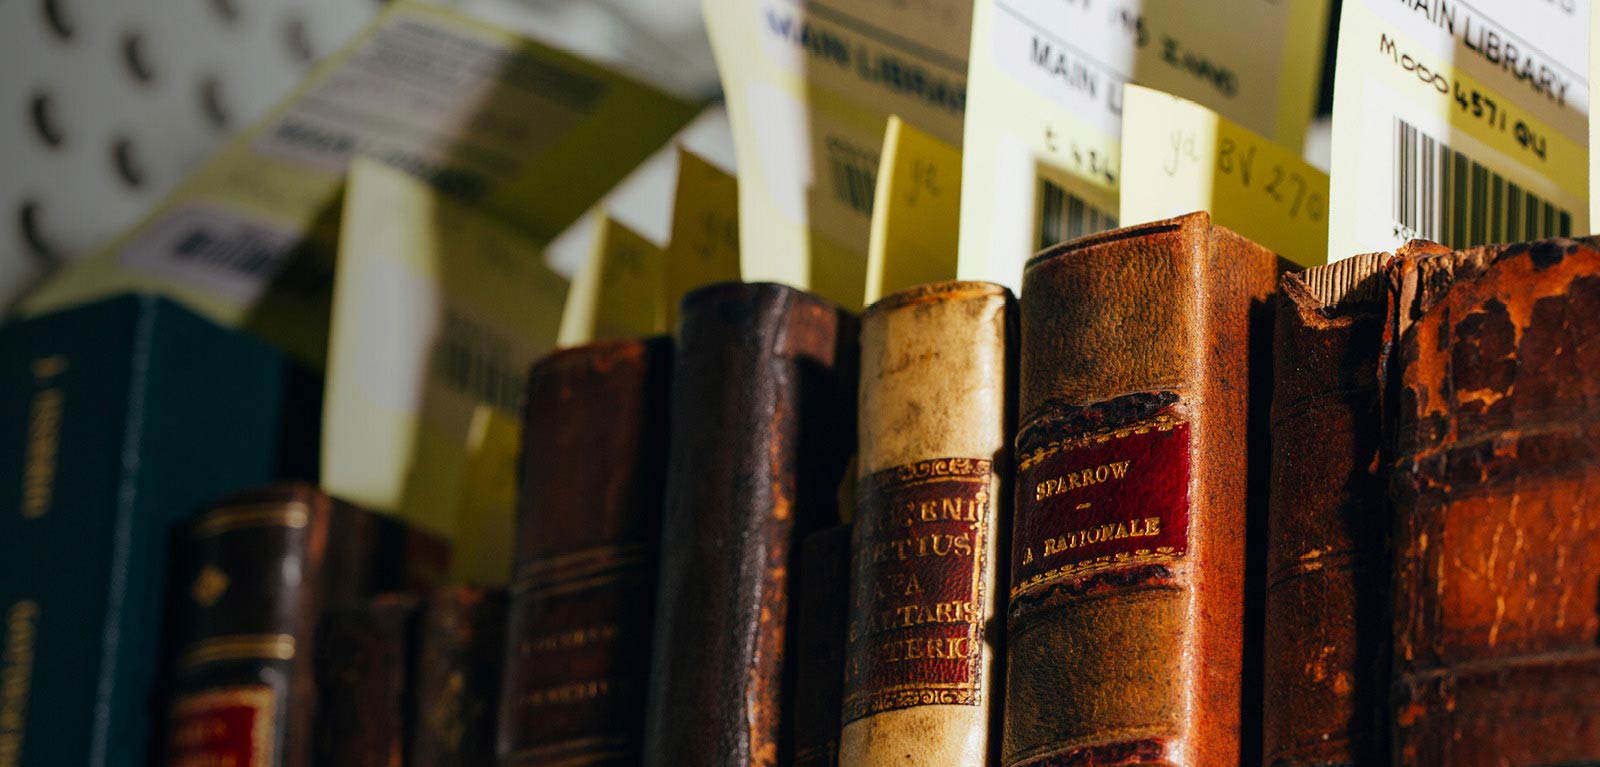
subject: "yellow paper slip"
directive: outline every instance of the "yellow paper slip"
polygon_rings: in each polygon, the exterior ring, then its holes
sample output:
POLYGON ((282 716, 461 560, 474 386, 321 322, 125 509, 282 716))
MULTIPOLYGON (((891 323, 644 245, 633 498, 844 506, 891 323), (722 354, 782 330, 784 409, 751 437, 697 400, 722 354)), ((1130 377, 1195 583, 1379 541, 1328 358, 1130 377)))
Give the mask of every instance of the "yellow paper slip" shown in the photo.
POLYGON ((891 116, 887 124, 882 161, 878 170, 864 302, 868 305, 887 295, 919 284, 956 279, 961 185, 961 152, 954 147, 891 116))
POLYGON ((1213 222, 1247 237, 1304 267, 1325 263, 1328 236, 1327 209, 1329 178, 1296 154, 1220 116, 1203 106, 1140 86, 1128 86, 1124 106, 1122 184, 1120 219, 1129 226, 1203 210, 1210 212, 1213 222))
POLYGON ((1588 59, 1589 3, 1531 2, 1520 0, 1396 3, 1389 0, 1347 0, 1342 8, 1334 99, 1329 259, 1391 249, 1418 237, 1456 247, 1588 233, 1588 59))
POLYGON ((670 241, 666 250, 665 281, 666 330, 671 331, 676 327, 678 305, 686 293, 706 283, 740 280, 738 212, 738 183, 734 177, 692 152, 680 148, 678 172, 670 241))
POLYGON ((313 364, 322 365, 341 185, 352 156, 374 156, 502 217, 538 242, 556 235, 695 113, 695 106, 590 63, 439 8, 408 2, 389 7, 362 35, 316 70, 293 96, 209 161, 143 224, 98 255, 69 269, 31 297, 23 308, 33 313, 127 289, 153 290, 175 296, 223 324, 247 326, 313 364))
POLYGON ((466 461, 462 477, 456 536, 452 548, 451 583, 484 586, 504 586, 510 581, 516 536, 517 464, 520 457, 521 429, 516 419, 490 405, 481 405, 474 409, 469 429, 466 461))
POLYGON ((577 276, 568 294, 560 329, 559 345, 565 347, 586 344, 593 341, 636 337, 661 333, 665 330, 665 256, 662 249, 603 212, 596 220, 598 231, 591 254, 577 276))
POLYGON ((974 16, 965 141, 960 253, 963 274, 1019 288, 1024 261, 1035 251, 1058 242, 1118 225, 1124 86, 1132 81, 1196 101, 1238 124, 1298 151, 1314 107, 1329 0, 1074 0, 977 0, 974 16))
POLYGON ((565 298, 566 283, 543 265, 537 245, 475 210, 443 196, 413 176, 364 158, 353 163, 344 212, 336 279, 324 409, 322 484, 328 492, 374 509, 398 513, 407 520, 449 537, 454 531, 473 409, 486 404, 514 418, 527 368, 539 356, 553 348, 565 298))
POLYGON ((745 279, 775 281, 813 290, 848 307, 858 307, 863 295, 875 179, 887 118, 891 113, 948 143, 960 144, 964 113, 971 0, 925 0, 915 3, 854 3, 843 0, 703 0, 706 22, 723 81, 738 159, 741 230, 750 238, 740 261, 745 279))

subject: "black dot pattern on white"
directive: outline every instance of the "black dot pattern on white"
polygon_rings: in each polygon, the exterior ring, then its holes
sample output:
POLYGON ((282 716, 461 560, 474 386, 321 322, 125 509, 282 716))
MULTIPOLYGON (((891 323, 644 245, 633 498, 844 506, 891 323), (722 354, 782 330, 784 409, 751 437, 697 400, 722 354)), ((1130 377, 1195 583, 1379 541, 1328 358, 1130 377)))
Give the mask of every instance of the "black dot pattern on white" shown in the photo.
POLYGON ((116 136, 111 143, 111 154, 117 177, 127 186, 132 189, 137 189, 143 186, 146 180, 146 172, 139 160, 133 140, 126 136, 116 136))
POLYGON ((123 33, 120 47, 123 63, 134 82, 147 85, 154 82, 156 74, 149 56, 147 38, 141 33, 135 30, 128 30, 123 33))
POLYGON ((41 0, 41 11, 49 31, 62 41, 69 41, 74 37, 76 30, 73 20, 67 7, 68 0, 41 0))
POLYGON ((54 150, 62 148, 66 140, 65 132, 56 115, 55 103, 49 91, 36 90, 30 99, 28 107, 30 122, 37 137, 48 148, 54 150))
POLYGON ((97 254, 140 221, 237 131, 260 120, 301 81, 317 57, 342 45, 369 23, 381 6, 371 0, 0 0, 0 45, 9 61, 26 64, 0 68, 0 233, 0 311, 45 267, 97 254))

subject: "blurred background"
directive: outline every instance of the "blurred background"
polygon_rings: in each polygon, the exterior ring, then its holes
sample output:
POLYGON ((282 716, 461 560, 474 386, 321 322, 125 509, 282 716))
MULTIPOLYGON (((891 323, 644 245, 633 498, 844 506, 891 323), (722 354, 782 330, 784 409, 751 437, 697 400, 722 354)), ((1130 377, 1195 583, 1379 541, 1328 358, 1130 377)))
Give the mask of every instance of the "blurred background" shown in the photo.
MULTIPOLYGON (((229 136, 259 120, 325 57, 354 37, 385 5, 377 0, 0 0, 0 237, 0 306, 6 306, 50 269, 93 252, 139 221, 229 136)), ((717 73, 696 0, 440 0, 436 2, 619 68, 680 95, 703 99, 717 94, 717 73)), ((701 152, 731 159, 731 145, 714 135, 701 139, 701 152)), ((550 255, 559 265, 562 252, 581 252, 581 244, 562 248, 559 242, 550 255)), ((670 195, 671 177, 656 186, 670 195)))

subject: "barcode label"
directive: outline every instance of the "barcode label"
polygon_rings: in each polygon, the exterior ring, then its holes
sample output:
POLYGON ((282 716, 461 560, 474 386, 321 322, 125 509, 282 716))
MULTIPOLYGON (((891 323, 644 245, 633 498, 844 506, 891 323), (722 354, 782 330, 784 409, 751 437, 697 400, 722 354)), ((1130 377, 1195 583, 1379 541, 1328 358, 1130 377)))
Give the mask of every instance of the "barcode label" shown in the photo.
POLYGON ((1062 242, 1118 227, 1118 221, 1116 216, 1088 203, 1047 179, 1041 178, 1038 198, 1040 202, 1038 219, 1039 224, 1038 249, 1045 249, 1062 242))
POLYGON ((517 413, 522 385, 521 376, 513 363, 511 346, 497 334, 468 319, 447 312, 440 339, 434 354, 435 372, 449 387, 466 396, 510 413, 517 413))
POLYGON ((300 237, 297 232, 243 212, 215 205, 189 204, 174 210, 140 230, 118 257, 128 267, 174 280, 240 301, 252 302, 276 279, 282 288, 286 275, 280 275, 297 253, 300 237))
POLYGON ((1517 242, 1572 235, 1572 214, 1527 190, 1403 120, 1395 120, 1395 180, 1393 208, 1396 239, 1423 238, 1454 248, 1505 242, 1517 242))
POLYGON ((870 216, 875 192, 878 157, 837 139, 829 139, 828 144, 828 157, 829 173, 835 199, 862 215, 870 216))

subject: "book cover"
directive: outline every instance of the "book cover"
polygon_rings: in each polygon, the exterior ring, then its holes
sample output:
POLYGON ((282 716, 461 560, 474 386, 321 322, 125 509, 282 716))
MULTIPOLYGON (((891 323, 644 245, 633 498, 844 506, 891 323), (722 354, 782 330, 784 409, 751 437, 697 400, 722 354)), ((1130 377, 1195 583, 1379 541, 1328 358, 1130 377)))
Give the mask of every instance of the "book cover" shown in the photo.
POLYGON ((791 745, 781 736, 792 683, 792 567, 799 538, 837 520, 839 489, 855 443, 856 318, 829 302, 791 287, 768 283, 720 283, 691 292, 682 303, 673 376, 670 455, 663 519, 655 640, 643 763, 652 767, 767 766, 789 762, 791 745))
POLYGON ((0 548, 0 615, 4 615, 0 754, 13 767, 135 767, 146 763, 158 671, 169 536, 179 521, 223 493, 267 481, 315 461, 317 398, 279 354, 258 341, 216 326, 163 298, 129 294, 0 327, 0 548))
POLYGON ((1270 389, 1271 302, 1283 264, 1277 256, 1223 228, 1201 213, 1076 240, 1042 252, 1027 264, 1021 306, 1020 398, 1006 667, 1002 764, 1013 766, 1142 762, 1211 767, 1258 763, 1259 733, 1255 664, 1243 663, 1261 652, 1247 627, 1257 593, 1267 485, 1266 420, 1270 389))

